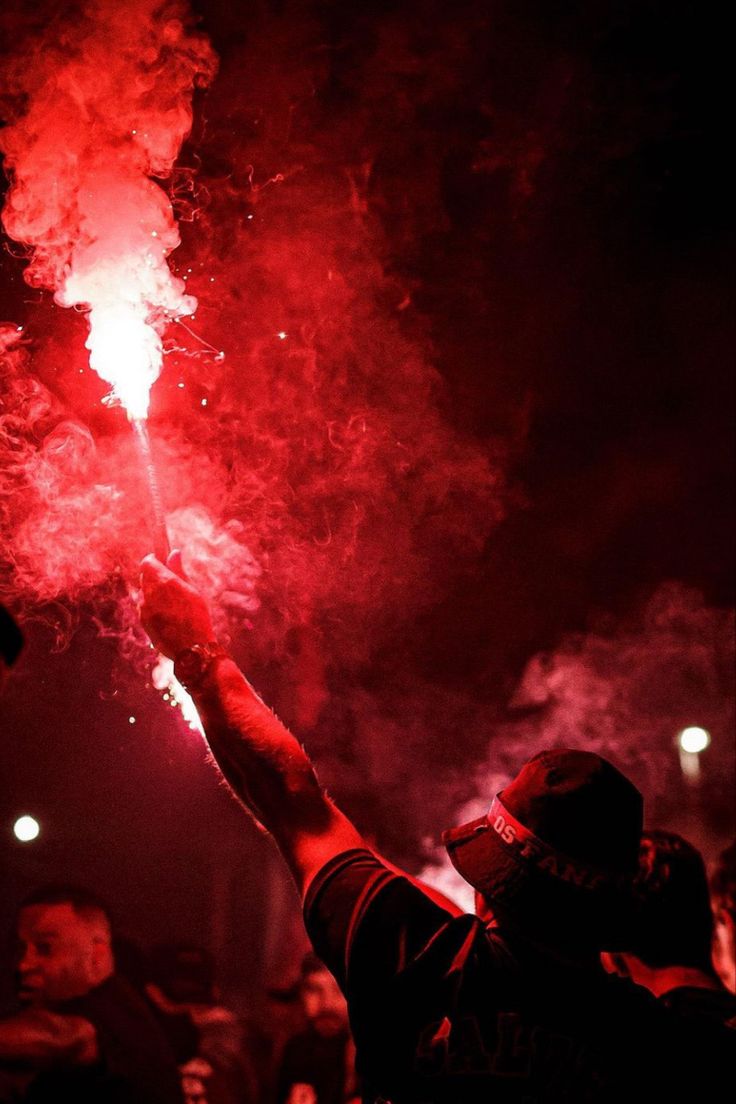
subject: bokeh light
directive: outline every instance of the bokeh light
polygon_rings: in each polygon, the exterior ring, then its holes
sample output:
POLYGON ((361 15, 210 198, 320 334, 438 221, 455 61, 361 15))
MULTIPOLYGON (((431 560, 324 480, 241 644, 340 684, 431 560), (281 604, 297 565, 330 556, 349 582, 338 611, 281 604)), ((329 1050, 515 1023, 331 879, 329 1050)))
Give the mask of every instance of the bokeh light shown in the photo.
POLYGON ((40 833, 40 826, 37 820, 33 817, 29 815, 23 815, 16 820, 13 828, 14 834, 19 841, 24 842, 30 842, 36 839, 40 833))
POLYGON ((708 747, 711 741, 710 734, 704 728, 697 726, 689 726, 681 731, 678 738, 680 746, 683 751, 695 754, 702 752, 708 747))

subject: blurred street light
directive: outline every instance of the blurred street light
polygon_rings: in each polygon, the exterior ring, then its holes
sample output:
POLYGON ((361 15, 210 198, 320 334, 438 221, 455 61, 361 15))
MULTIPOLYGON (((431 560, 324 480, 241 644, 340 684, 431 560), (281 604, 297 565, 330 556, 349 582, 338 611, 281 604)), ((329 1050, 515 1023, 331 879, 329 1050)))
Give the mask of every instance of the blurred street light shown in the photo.
POLYGON ((701 768, 700 761, 700 755, 711 743, 710 734, 703 728, 699 726, 688 726, 678 734, 676 741, 678 749, 681 768, 683 775, 688 782, 695 784, 699 781, 701 768))
POLYGON ((710 745, 711 739, 710 735, 704 728, 697 726, 690 726, 681 731, 678 738, 681 749, 686 752, 694 754, 698 754, 703 751, 710 745))
POLYGON ((40 826, 37 820, 33 817, 29 815, 23 815, 16 820, 13 827, 14 834, 20 842, 30 842, 36 839, 40 833, 40 826))

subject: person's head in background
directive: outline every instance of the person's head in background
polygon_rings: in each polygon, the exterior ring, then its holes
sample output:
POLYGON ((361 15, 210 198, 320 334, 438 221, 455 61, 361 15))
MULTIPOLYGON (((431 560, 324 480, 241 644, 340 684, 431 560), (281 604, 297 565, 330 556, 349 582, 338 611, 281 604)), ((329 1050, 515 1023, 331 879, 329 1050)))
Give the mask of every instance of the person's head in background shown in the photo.
POLYGON ((215 963, 212 954, 202 946, 188 943, 172 942, 156 945, 148 956, 149 980, 167 1000, 181 1005, 202 1006, 215 1005, 218 996, 215 983, 215 963))
POLYGON ((732 992, 736 993, 736 841, 720 854, 720 858, 711 878, 711 894, 714 919, 714 937, 713 956, 716 969, 726 987, 732 992))
POLYGON ((95 895, 83 888, 64 884, 41 887, 27 896, 19 908, 16 925, 18 947, 17 986, 19 999, 26 1004, 49 1006, 84 995, 101 984, 114 973, 110 918, 107 908, 95 895))
POLYGON ((23 637, 20 629, 12 616, 4 607, 0 605, 0 692, 1 694, 11 668, 17 660, 23 646, 23 637))
POLYGON ((299 993, 303 1009, 309 1024, 315 1032, 323 1036, 332 1036, 348 1031, 347 1004, 333 976, 316 955, 310 952, 304 958, 301 965, 299 993))
POLYGON ((711 957, 713 922, 705 865, 699 851, 681 836, 667 831, 647 830, 642 834, 639 859, 639 872, 635 886, 639 903, 636 922, 625 952, 603 956, 606 968, 629 977, 658 996, 683 985, 705 988, 719 987, 711 957))

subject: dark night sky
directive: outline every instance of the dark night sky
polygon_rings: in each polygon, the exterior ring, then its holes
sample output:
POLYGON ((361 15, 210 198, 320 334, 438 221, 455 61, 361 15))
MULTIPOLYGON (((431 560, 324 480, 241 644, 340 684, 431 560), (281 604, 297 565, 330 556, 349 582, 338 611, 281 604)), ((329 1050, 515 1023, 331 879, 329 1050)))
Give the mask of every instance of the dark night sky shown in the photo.
MULTIPOLYGON (((258 684, 293 724, 306 710, 288 684, 300 678, 331 696, 318 721, 300 729, 348 810, 397 857, 410 862, 459 806, 470 770, 486 759, 495 726, 512 723, 507 705, 529 660, 596 631, 614 641, 627 632, 652 653, 639 613, 663 582, 696 589, 702 610, 729 609, 733 595, 733 346, 726 175, 716 156, 723 144, 711 27, 695 4, 634 0, 575 3, 285 2, 195 5, 222 61, 219 76, 197 100, 197 121, 181 163, 198 165, 201 213, 185 225, 174 268, 195 270, 199 333, 229 355, 223 368, 168 360, 150 424, 160 441, 191 436, 191 449, 216 449, 264 398, 270 374, 283 371, 261 337, 283 315, 304 332, 321 311, 334 323, 306 280, 315 239, 346 277, 354 347, 335 348, 333 356, 368 362, 358 404, 403 408, 385 362, 392 348, 416 348, 436 371, 431 408, 454 436, 427 437, 423 486, 460 442, 499 473, 498 489, 485 504, 468 475, 446 488, 434 535, 421 601, 410 588, 379 591, 397 613, 359 625, 360 606, 318 604, 296 644, 288 634, 289 613, 252 648, 258 684), (178 371, 210 397, 214 429, 189 428, 172 380, 178 371), (367 229, 355 244, 345 217, 347 179, 358 190, 367 229), (231 373, 239 358, 258 379, 253 392, 231 373), (455 519, 489 511, 472 535, 455 519), (412 703, 431 686, 427 717, 412 703), (278 172, 285 182, 253 190, 278 172), (371 392, 372 360, 380 379, 371 392)), ((141 940, 180 935, 211 941, 243 988, 260 979, 259 940, 279 920, 283 885, 270 852, 205 766, 203 749, 121 660, 116 640, 100 637, 89 614, 101 608, 88 594, 69 648, 51 655, 52 632, 34 623, 29 602, 12 603, 30 625, 28 650, 3 704, 3 850, 10 861, 12 893, 53 872, 88 880, 115 899, 125 928, 141 940), (12 818, 25 810, 37 812, 47 831, 31 853, 9 842, 12 818), (238 918, 224 935, 208 915, 214 883, 223 916, 238 918)), ((125 431, 73 371, 83 361, 84 321, 22 283, 22 262, 6 250, 0 257, 4 319, 25 325, 32 340, 29 368, 102 441, 125 431)), ((714 839, 728 836, 733 734, 727 723, 706 784, 714 839)), ((711 649, 722 680, 710 693, 713 717, 731 716, 730 631, 707 638, 686 627, 681 648, 711 649)), ((276 397, 286 435, 298 435, 302 422, 276 397)), ((391 544, 390 514, 376 514, 376 542, 391 544)), ((297 373, 291 398, 297 409, 311 398, 297 373)), ((13 43, 12 11, 1 23, 6 52, 13 43)), ((329 570, 345 571, 338 541, 329 570)))

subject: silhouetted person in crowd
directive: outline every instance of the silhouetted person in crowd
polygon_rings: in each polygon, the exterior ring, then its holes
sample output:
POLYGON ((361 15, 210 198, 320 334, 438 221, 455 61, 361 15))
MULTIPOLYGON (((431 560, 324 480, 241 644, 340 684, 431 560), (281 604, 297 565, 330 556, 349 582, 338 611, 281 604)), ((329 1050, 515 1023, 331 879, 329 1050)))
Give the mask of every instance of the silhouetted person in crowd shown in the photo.
POLYGON ((183 1065, 196 1055, 199 1043, 199 1035, 187 1010, 164 1010, 151 995, 152 966, 151 957, 141 946, 129 938, 116 935, 113 940, 113 950, 117 973, 125 978, 143 998, 152 1011, 160 1026, 179 1067, 183 1065))
POLYGON ((18 958, 17 981, 21 1011, 0 1021, 0 1065, 17 1070, 25 1088, 21 1100, 38 1104, 181 1104, 181 1091, 175 1062, 150 1009, 132 987, 115 973, 109 915, 105 907, 91 892, 67 885, 45 887, 28 896, 20 908, 17 921, 18 958))
POLYGON ((635 887, 640 906, 628 950, 623 953, 603 956, 605 965, 647 989, 670 1007, 685 1015, 698 1015, 736 1026, 736 997, 725 988, 718 977, 712 963, 713 921, 707 877, 703 860, 696 848, 677 834, 652 830, 644 833, 640 844, 639 871, 635 887))
POLYGON ((303 896, 306 926, 315 949, 346 994, 365 1100, 389 1099, 394 1104, 470 1104, 496 1102, 667 1100, 713 1099, 725 1077, 729 1031, 676 1016, 640 987, 604 973, 600 950, 625 948, 642 825, 642 795, 617 769, 593 753, 557 749, 535 756, 492 802, 489 814, 446 834, 446 844, 455 867, 476 890, 482 916, 453 916, 370 850, 355 827, 324 792, 301 745, 264 704, 215 637, 206 603, 188 583, 149 556, 142 564, 143 622, 156 648, 174 659, 176 675, 193 696, 213 755, 235 794, 272 834, 303 896))
POLYGON ((714 918, 714 962, 719 975, 729 991, 736 994, 736 841, 721 853, 711 880, 711 893, 714 918))
POLYGON ((15 620, 6 608, 0 605, 0 694, 11 669, 16 662, 22 650, 24 641, 21 631, 15 620))
POLYGON ((180 1065, 186 1104, 254 1104, 258 1094, 257 1075, 244 1047, 243 1026, 235 1013, 220 1000, 215 981, 215 965, 213 957, 205 948, 190 944, 170 943, 156 946, 150 956, 150 975, 146 990, 148 997, 159 1012, 174 1021, 184 1015, 196 1034, 194 1050, 180 1065))
POLYGON ((302 962, 299 990, 299 995, 307 1022, 306 1028, 292 1037, 286 1045, 281 1059, 278 1078, 277 1104, 359 1104, 354 1058, 354 1049, 349 1030, 347 1004, 333 976, 314 954, 308 954, 302 962))

